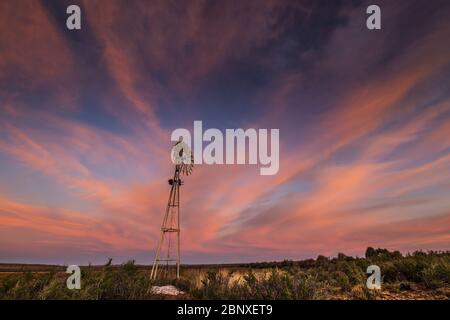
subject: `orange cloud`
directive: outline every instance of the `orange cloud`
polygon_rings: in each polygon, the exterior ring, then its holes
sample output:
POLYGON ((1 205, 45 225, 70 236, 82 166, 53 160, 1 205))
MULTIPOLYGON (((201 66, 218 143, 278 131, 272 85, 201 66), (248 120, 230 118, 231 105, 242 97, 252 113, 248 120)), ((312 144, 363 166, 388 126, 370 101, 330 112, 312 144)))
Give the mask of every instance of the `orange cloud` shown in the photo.
MULTIPOLYGON (((446 247, 449 241, 447 230, 448 186, 450 167, 448 151, 448 101, 425 90, 449 67, 450 57, 447 41, 450 31, 448 19, 435 19, 416 41, 410 41, 404 49, 387 60, 389 39, 376 40, 377 49, 369 52, 372 42, 362 36, 356 11, 342 13, 351 20, 332 32, 322 48, 312 48, 300 56, 305 68, 277 69, 267 87, 261 87, 255 99, 262 105, 257 115, 248 115, 246 124, 234 119, 230 123, 250 127, 282 125, 281 165, 279 175, 261 178, 255 166, 198 166, 182 188, 183 250, 192 255, 271 255, 293 257, 340 251, 360 253, 364 246, 396 246, 403 249, 446 247), (328 108, 319 108, 304 119, 293 111, 305 101, 326 101, 328 108), (331 83, 338 89, 327 96, 331 83), (355 40, 355 46, 348 46, 349 39, 355 40), (311 98, 313 92, 324 96, 311 98)), ((58 254, 58 241, 71 246, 81 242, 79 250, 154 250, 169 190, 166 180, 171 176, 173 168, 169 160, 169 125, 188 122, 183 113, 175 119, 161 119, 159 115, 180 104, 175 98, 188 99, 228 62, 241 58, 275 40, 281 31, 266 17, 278 12, 279 3, 270 1, 263 6, 226 3, 222 9, 199 1, 176 11, 175 4, 160 0, 150 7, 144 2, 129 4, 114 2, 107 6, 85 1, 82 8, 101 57, 99 62, 113 84, 97 95, 108 103, 100 109, 118 119, 127 130, 108 130, 85 123, 81 114, 54 112, 61 100, 71 101, 72 93, 82 88, 79 83, 57 98, 51 96, 49 109, 34 110, 34 97, 26 101, 11 93, 1 107, 4 115, 0 121, 0 152, 19 167, 42 174, 88 209, 75 211, 69 200, 64 207, 52 206, 54 194, 47 194, 48 207, 22 201, 28 197, 19 190, 10 190, 0 198, 0 243, 11 242, 15 235, 29 232, 17 246, 28 254, 43 247, 58 254)), ((44 8, 32 1, 20 3, 19 7, 32 26, 46 32, 33 33, 10 4, 2 3, 0 7, 7 17, 0 20, 1 46, 9 49, 0 54, 0 81, 6 86, 15 72, 30 85, 50 89, 68 82, 76 60, 44 8)), ((258 60, 258 66, 270 66, 271 62, 258 60)), ((17 176, 27 174, 17 168, 17 176)))

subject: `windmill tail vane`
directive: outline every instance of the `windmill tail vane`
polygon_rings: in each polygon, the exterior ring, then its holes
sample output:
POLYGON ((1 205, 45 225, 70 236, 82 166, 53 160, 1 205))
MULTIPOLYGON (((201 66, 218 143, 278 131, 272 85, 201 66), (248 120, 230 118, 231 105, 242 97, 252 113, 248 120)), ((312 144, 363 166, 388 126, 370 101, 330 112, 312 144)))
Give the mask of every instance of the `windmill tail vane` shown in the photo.
POLYGON ((170 266, 176 265, 176 278, 179 279, 180 269, 180 186, 184 185, 181 179, 181 175, 187 176, 192 174, 194 163, 193 155, 190 149, 185 143, 180 140, 174 145, 172 157, 175 164, 175 168, 173 178, 167 181, 171 187, 164 217, 161 226, 160 235, 155 258, 151 272, 150 279, 156 279, 159 267, 165 265, 165 274, 169 277, 170 270, 170 266))

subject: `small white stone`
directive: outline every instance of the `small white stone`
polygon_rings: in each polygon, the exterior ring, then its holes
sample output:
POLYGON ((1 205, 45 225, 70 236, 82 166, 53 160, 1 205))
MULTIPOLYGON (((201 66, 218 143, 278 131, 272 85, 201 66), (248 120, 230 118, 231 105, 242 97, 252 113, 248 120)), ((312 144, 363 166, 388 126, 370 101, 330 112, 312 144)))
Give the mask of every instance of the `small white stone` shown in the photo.
POLYGON ((172 295, 177 295, 184 294, 184 292, 180 290, 178 290, 175 286, 171 285, 167 285, 165 286, 152 286, 151 291, 151 293, 155 294, 172 295))

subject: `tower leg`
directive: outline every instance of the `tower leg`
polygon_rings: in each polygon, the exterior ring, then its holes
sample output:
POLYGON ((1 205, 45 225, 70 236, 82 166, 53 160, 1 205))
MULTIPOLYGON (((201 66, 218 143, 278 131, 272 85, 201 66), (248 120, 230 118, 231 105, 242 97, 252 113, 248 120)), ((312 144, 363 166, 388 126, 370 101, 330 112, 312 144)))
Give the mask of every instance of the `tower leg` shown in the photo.
POLYGON ((165 260, 167 263, 167 270, 169 274, 169 268, 170 262, 176 262, 176 277, 179 278, 180 270, 180 221, 179 199, 180 175, 178 169, 176 169, 173 180, 165 213, 161 227, 161 234, 150 276, 152 280, 156 279, 160 262, 165 260), (170 234, 175 232, 177 237, 176 242, 177 250, 176 255, 176 259, 173 259, 173 255, 171 252, 171 240, 170 234), (161 254, 165 246, 165 242, 167 242, 167 256, 165 259, 161 259, 161 254))
POLYGON ((177 197, 177 201, 178 205, 177 208, 177 279, 179 279, 180 271, 180 191, 178 187, 177 197))

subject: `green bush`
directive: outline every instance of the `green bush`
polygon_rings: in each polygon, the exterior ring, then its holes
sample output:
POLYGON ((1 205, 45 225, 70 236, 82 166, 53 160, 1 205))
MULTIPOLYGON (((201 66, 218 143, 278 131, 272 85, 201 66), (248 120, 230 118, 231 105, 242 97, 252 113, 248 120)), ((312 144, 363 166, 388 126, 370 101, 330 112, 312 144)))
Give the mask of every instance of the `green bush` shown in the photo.
POLYGON ((333 278, 338 287, 343 291, 348 292, 346 291, 350 291, 351 287, 350 279, 349 278, 346 273, 345 273, 341 271, 337 271, 333 274, 333 278))
POLYGON ((338 266, 338 270, 344 272, 348 278, 349 282, 349 284, 352 286, 360 284, 364 284, 367 278, 366 273, 365 275, 365 270, 361 269, 356 263, 352 261, 353 262, 339 263, 338 266))
POLYGON ((434 289, 446 285, 450 284, 450 264, 445 263, 441 263, 433 264, 423 270, 421 275, 424 283, 429 288, 434 289))

